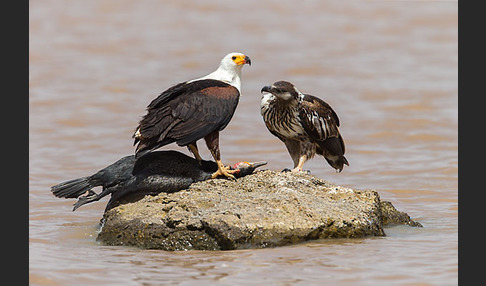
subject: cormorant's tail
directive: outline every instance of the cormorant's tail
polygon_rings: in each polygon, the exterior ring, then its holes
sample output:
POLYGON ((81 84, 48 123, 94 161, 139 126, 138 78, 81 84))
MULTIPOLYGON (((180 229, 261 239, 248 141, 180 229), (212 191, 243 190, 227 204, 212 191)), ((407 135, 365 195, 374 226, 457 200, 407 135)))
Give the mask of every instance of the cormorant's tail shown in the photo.
POLYGON ((77 198, 94 187, 90 183, 89 177, 84 177, 76 179, 67 181, 51 187, 51 191, 56 197, 63 198, 77 198))

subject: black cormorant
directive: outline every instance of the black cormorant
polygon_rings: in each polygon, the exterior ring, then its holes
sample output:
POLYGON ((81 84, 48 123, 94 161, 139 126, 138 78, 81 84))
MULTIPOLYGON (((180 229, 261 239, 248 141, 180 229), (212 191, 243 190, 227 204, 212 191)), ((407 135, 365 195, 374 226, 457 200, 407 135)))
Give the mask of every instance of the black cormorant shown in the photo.
MULTIPOLYGON (((119 205, 121 202, 137 200, 146 195, 155 195, 161 192, 175 192, 186 188, 195 182, 210 179, 219 166, 215 162, 203 160, 199 162, 195 159, 176 151, 154 151, 138 159, 133 155, 124 157, 112 164, 92 175, 64 182, 51 187, 51 191, 56 197, 65 198, 79 198, 74 205, 73 211, 85 204, 98 200, 111 193, 111 197, 104 211, 119 205), (100 185, 102 189, 101 193, 96 193, 92 189, 100 185)), ((234 177, 240 177, 250 174, 258 167, 263 166, 266 162, 249 163, 245 162, 239 162, 232 168, 234 177)))

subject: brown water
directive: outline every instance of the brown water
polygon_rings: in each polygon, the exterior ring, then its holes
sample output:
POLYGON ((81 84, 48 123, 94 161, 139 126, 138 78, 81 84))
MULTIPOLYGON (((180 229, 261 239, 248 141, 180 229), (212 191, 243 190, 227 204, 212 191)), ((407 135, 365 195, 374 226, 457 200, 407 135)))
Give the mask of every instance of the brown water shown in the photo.
MULTIPOLYGON (((355 1, 342 3, 338 1, 139 1, 86 1, 30 0, 30 143, 29 150, 30 284, 35 285, 395 285, 454 285, 458 283, 458 131, 457 99, 458 95, 458 3, 453 1, 355 1), (89 175, 134 151, 131 135, 149 102, 172 84, 202 76, 214 70, 223 56, 232 51, 244 52, 252 58, 252 65, 243 68, 242 97, 232 121, 222 134, 221 147, 223 161, 228 164, 243 160, 267 160, 269 169, 278 170, 291 166, 291 160, 283 144, 266 130, 259 112, 260 88, 277 80, 290 80, 302 91, 319 96, 332 105, 339 115, 350 165, 338 174, 321 158, 316 158, 305 165, 315 175, 341 185, 358 189, 376 189, 382 197, 423 224, 423 229, 400 226, 386 228, 387 237, 355 239, 332 239, 279 248, 217 252, 169 252, 105 246, 96 242, 97 226, 107 199, 71 211, 73 200, 56 199, 50 192, 50 186, 66 180, 89 175)), ((163 148, 187 151, 173 144, 163 148)), ((202 157, 211 158, 202 144, 202 157)))

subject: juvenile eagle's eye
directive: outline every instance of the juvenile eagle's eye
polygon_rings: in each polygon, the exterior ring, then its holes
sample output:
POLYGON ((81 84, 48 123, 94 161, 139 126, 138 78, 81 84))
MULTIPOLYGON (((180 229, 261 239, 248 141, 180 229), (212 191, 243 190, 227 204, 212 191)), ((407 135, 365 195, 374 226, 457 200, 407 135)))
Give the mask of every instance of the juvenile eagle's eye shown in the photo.
POLYGON ((235 60, 237 57, 236 56, 232 56, 232 60, 235 60))

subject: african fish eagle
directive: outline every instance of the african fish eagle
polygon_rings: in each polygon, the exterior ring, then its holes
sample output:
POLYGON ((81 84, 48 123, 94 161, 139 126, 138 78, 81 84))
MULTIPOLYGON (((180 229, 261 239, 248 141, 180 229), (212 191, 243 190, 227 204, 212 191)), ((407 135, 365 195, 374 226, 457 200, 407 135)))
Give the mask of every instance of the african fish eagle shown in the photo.
POLYGON ((174 142, 180 146, 187 146, 200 163, 202 159, 195 144, 199 139, 204 138, 207 146, 218 165, 218 170, 213 174, 212 178, 222 175, 232 179, 234 171, 222 164, 219 147, 219 134, 229 123, 237 107, 241 91, 241 70, 244 64, 252 65, 249 57, 241 53, 229 53, 221 61, 217 70, 201 78, 179 83, 169 88, 163 92, 148 105, 145 116, 141 120, 133 135, 135 145, 137 145, 135 153, 138 158, 157 148, 174 142))

